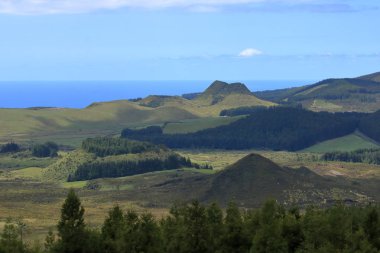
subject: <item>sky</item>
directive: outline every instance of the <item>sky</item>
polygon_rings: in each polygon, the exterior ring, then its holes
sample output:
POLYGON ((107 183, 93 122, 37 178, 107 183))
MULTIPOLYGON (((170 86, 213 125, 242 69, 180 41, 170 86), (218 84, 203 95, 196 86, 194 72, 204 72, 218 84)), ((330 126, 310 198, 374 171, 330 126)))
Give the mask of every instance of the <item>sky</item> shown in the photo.
POLYGON ((380 71, 380 1, 376 0, 171 0, 0 0, 0 81, 136 80, 318 80, 335 77, 352 77, 380 71))

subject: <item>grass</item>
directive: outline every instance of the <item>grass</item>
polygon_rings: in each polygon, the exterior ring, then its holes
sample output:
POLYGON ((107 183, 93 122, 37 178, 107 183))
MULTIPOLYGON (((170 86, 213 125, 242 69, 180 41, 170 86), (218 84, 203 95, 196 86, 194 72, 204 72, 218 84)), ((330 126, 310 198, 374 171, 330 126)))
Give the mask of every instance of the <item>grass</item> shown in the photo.
POLYGON ((14 169, 32 167, 46 167, 51 164, 58 160, 56 159, 58 158, 42 158, 32 157, 30 153, 31 152, 20 152, 22 153, 10 154, 0 154, 0 169, 6 170, 10 170, 14 169))
POLYGON ((209 128, 213 128, 224 125, 227 125, 237 120, 242 118, 242 116, 239 116, 235 117, 211 117, 185 120, 180 122, 167 123, 163 129, 164 134, 179 134, 196 132, 202 130, 209 128))
POLYGON ((68 189, 66 188, 80 189, 85 187, 88 183, 88 181, 76 181, 74 182, 65 182, 61 183, 61 185, 62 187, 68 189))
POLYGON ((310 107, 311 110, 320 111, 340 111, 342 108, 342 106, 334 104, 334 103, 329 102, 325 100, 319 99, 314 99, 310 107))
POLYGON ((200 169, 190 168, 186 168, 182 170, 192 172, 199 173, 209 175, 214 174, 218 171, 214 170, 208 169, 200 169))
POLYGON ((83 109, 77 109, 55 108, 35 110, 29 109, 0 109, 0 143, 12 141, 29 144, 32 142, 38 142, 48 140, 68 145, 77 145, 85 138, 92 136, 106 135, 120 133, 123 128, 162 123, 169 121, 178 121, 186 119, 196 118, 196 116, 182 108, 169 107, 165 108, 149 108, 127 101, 115 101, 111 102, 94 104, 90 107, 83 109))
POLYGON ((36 180, 41 180, 43 175, 43 168, 35 167, 31 167, 29 168, 21 169, 10 172, 11 176, 15 178, 27 179, 36 180))
POLYGON ((336 151, 352 151, 360 149, 380 148, 379 147, 379 145, 357 133, 354 133, 349 135, 334 139, 322 142, 306 149, 303 151, 307 152, 322 153, 336 151))

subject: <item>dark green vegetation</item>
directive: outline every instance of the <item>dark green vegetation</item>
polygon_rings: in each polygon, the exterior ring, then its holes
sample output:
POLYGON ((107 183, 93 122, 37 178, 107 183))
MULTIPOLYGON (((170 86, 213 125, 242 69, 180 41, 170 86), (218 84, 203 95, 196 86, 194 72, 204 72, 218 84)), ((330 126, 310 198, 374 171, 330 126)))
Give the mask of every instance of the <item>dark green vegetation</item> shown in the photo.
POLYGON ((8 143, 0 147, 0 153, 15 153, 20 151, 20 147, 16 143, 10 142, 12 143, 8 143))
POLYGON ((380 164, 380 149, 362 149, 358 150, 349 152, 329 152, 325 153, 322 157, 323 160, 328 161, 340 161, 358 163, 380 164))
POLYGON ((369 137, 379 142, 380 142, 380 129, 379 125, 380 119, 380 111, 378 111, 374 113, 369 115, 361 120, 360 125, 360 130, 364 133, 369 137))
MULTIPOLYGON (((47 178, 55 172, 62 178, 66 178, 69 182, 95 179, 100 178, 109 178, 130 176, 140 174, 157 171, 168 170, 173 170, 181 168, 192 168, 213 169, 208 165, 200 166, 166 148, 144 142, 118 138, 103 137, 91 138, 84 141, 80 150, 75 151, 74 156, 67 155, 51 166, 45 174, 47 178), (62 167, 68 167, 66 170, 62 167)), ((58 178, 54 174, 52 178, 58 178)))
POLYGON ((58 153, 59 148, 57 144, 53 142, 47 142, 43 144, 37 144, 33 146, 32 145, 31 152, 32 150, 32 155, 36 157, 55 157, 59 154, 58 153))
POLYGON ((354 78, 332 79, 324 80, 315 84, 301 87, 270 91, 256 92, 255 95, 259 98, 283 104, 299 104, 306 108, 316 111, 341 111, 373 112, 380 109, 380 73, 375 73, 370 75, 354 78))
POLYGON ((0 253, 43 253, 104 253, 132 252, 199 253, 217 252, 226 253, 237 252, 246 253, 250 252, 265 253, 341 252, 345 253, 368 252, 378 252, 380 248, 380 210, 379 206, 350 207, 340 204, 327 209, 309 208, 302 212, 297 208, 286 208, 274 201, 268 201, 258 210, 241 210, 231 202, 224 212, 216 203, 205 206, 196 201, 189 204, 176 204, 170 209, 170 214, 160 219, 156 219, 152 214, 148 213, 139 214, 132 210, 124 212, 118 205, 111 209, 100 230, 89 229, 84 220, 84 209, 74 191, 71 189, 61 209, 61 217, 57 225, 58 231, 57 236, 50 231, 45 240, 44 247, 36 245, 32 248, 27 246, 20 237, 21 225, 7 224, 1 236, 0 247, 0 253))
POLYGON ((162 156, 158 158, 146 158, 142 160, 132 161, 134 160, 106 161, 99 161, 87 163, 80 165, 77 169, 74 174, 70 174, 67 181, 74 181, 87 180, 99 178, 121 177, 134 175, 157 171, 169 170, 173 170, 185 167, 189 168, 194 167, 190 160, 175 154, 171 154, 166 157, 162 156))
POLYGON ((228 125, 204 130, 193 133, 169 135, 163 133, 160 127, 151 127, 139 130, 124 129, 121 137, 153 142, 157 144, 164 144, 172 148, 206 148, 229 149, 245 149, 254 148, 258 149, 287 150, 295 151, 303 149, 322 141, 339 137, 352 133, 358 128, 360 120, 365 115, 352 113, 333 114, 324 112, 316 113, 299 108, 285 107, 273 107, 269 108, 252 109, 249 116, 236 121, 228 125))
POLYGON ((115 155, 128 154, 135 154, 150 151, 158 151, 160 148, 152 144, 136 141, 123 139, 119 138, 114 138, 100 137, 98 138, 89 138, 82 142, 82 149, 87 152, 95 154, 97 156, 102 157, 115 155))

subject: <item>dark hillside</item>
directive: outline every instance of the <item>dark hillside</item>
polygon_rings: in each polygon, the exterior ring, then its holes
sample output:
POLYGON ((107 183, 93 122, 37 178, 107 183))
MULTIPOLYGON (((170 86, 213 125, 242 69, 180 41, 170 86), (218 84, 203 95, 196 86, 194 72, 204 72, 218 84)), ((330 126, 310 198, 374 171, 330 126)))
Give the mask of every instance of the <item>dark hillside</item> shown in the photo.
POLYGON ((203 198, 209 202, 215 201, 224 205, 231 201, 235 201, 238 205, 245 206, 258 206, 269 198, 274 198, 283 203, 289 203, 294 201, 301 205, 311 203, 322 203, 324 198, 328 199, 331 198, 329 191, 334 187, 340 188, 340 183, 318 175, 305 167, 298 169, 283 168, 268 159, 256 154, 250 154, 213 176, 210 188, 203 198), (314 194, 319 191, 324 193, 319 196, 314 194))
POLYGON ((139 140, 148 141, 158 144, 164 144, 169 147, 174 148, 205 148, 228 149, 250 149, 254 148, 259 149, 286 150, 300 150, 322 141, 343 136, 354 132, 358 126, 361 114, 335 114, 323 112, 319 113, 308 111, 300 108, 284 107, 273 107, 268 109, 262 108, 253 110, 249 116, 236 121, 231 124, 187 134, 173 134, 171 135, 163 134, 159 127, 152 127, 148 129, 140 130, 125 129, 122 133, 122 137, 139 140))

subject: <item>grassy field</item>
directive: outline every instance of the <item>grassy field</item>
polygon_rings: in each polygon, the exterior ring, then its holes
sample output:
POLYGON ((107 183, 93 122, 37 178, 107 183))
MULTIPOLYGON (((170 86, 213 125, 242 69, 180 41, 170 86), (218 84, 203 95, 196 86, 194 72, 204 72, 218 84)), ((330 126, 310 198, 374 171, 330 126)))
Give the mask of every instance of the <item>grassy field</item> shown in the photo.
POLYGON ((244 116, 239 116, 235 117, 211 117, 196 119, 192 119, 186 120, 179 122, 168 123, 164 126, 163 130, 165 134, 175 134, 190 133, 195 132, 209 128, 214 128, 223 125, 227 125, 237 120, 242 118, 244 116))
POLYGON ((55 162, 59 158, 42 158, 32 157, 30 153, 28 152, 20 152, 22 153, 12 154, 0 154, 0 170, 8 170, 20 168, 35 167, 45 167, 55 162))
POLYGON ((362 135, 358 133, 354 133, 349 135, 331 140, 325 141, 308 148, 303 151, 308 152, 322 153, 336 151, 352 151, 360 149, 362 149, 379 148, 380 146, 375 143, 367 138, 363 137, 362 135))

